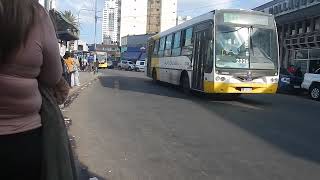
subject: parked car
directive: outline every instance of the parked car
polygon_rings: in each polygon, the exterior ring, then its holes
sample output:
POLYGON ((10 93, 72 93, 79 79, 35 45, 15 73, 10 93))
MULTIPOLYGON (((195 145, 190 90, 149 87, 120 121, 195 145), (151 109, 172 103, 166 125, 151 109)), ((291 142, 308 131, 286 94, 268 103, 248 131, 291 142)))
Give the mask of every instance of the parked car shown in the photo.
POLYGON ((145 70, 145 61, 137 61, 135 66, 135 70, 138 71, 144 72, 145 70))
POLYGON ((297 93, 301 91, 301 85, 303 81, 303 78, 296 76, 291 73, 286 69, 285 68, 281 68, 280 71, 280 77, 278 89, 279 92, 293 93, 297 93))
POLYGON ((119 62, 117 66, 118 68, 119 69, 121 70, 127 68, 125 67, 128 62, 126 60, 122 60, 121 62, 120 60, 120 64, 119 62))
POLYGON ((126 70, 131 71, 135 69, 135 64, 131 61, 122 60, 118 65, 118 68, 121 70, 126 70))
POLYGON ((306 90, 308 90, 310 97, 314 100, 320 100, 320 67, 319 69, 314 72, 316 73, 307 73, 304 75, 304 79, 302 84, 301 87, 306 90))
POLYGON ((125 67, 125 70, 130 71, 135 70, 135 63, 131 61, 128 61, 128 62, 125 67))
POLYGON ((113 62, 111 61, 107 61, 107 68, 109 69, 113 69, 114 67, 113 62))

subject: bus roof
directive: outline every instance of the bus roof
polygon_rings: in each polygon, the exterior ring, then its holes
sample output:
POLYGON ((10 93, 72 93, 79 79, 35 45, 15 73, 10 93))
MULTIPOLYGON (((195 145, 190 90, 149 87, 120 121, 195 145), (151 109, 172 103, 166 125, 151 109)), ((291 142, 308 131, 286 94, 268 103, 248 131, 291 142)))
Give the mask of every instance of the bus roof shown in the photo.
POLYGON ((196 17, 181 24, 167 30, 159 33, 151 37, 153 39, 159 39, 159 38, 167 35, 172 33, 189 27, 194 24, 195 24, 208 20, 212 20, 216 12, 242 12, 255 14, 260 15, 268 16, 272 17, 272 15, 257 11, 240 9, 220 9, 218 10, 214 10, 202 15, 196 17))

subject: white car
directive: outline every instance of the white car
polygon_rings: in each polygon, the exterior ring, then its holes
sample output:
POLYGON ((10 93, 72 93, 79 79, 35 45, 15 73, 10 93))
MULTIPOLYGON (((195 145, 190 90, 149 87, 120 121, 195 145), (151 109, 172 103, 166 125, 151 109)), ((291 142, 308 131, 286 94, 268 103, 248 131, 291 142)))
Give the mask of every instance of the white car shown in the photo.
POLYGON ((125 67, 128 62, 124 60, 122 60, 121 62, 120 60, 120 64, 119 62, 117 66, 118 66, 118 69, 123 70, 121 69, 125 69, 125 67))
POLYGON ((136 61, 136 63, 135 70, 138 71, 144 72, 145 70, 145 61, 138 61, 140 60, 136 61))
POLYGON ((129 60, 125 66, 125 70, 129 71, 133 71, 135 69, 135 65, 134 62, 130 61, 129 60))
POLYGON ((307 73, 304 75, 304 79, 302 84, 301 85, 302 88, 308 90, 310 97, 315 100, 320 100, 320 69, 319 69, 313 73, 307 73))

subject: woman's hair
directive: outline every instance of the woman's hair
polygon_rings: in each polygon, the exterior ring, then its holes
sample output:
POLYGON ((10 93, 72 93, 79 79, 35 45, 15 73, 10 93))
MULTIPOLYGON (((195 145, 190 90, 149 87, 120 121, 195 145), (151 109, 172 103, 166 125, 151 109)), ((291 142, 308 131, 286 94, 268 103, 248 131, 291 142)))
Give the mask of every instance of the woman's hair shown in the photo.
POLYGON ((37 0, 0 0, 0 59, 0 64, 4 63, 3 61, 15 50, 19 48, 26 43, 27 38, 30 31, 35 22, 36 14, 36 10, 39 6, 37 0))
POLYGON ((71 53, 68 51, 66 51, 64 56, 62 57, 65 59, 69 59, 67 58, 71 57, 71 53))

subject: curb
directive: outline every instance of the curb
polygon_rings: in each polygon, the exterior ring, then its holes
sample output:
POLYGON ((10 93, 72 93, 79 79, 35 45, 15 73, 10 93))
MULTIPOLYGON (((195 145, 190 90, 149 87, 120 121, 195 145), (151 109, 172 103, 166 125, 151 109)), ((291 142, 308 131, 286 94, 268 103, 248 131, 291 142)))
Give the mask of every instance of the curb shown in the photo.
POLYGON ((92 78, 84 83, 80 86, 77 87, 73 90, 69 94, 66 100, 63 105, 63 108, 65 108, 69 106, 73 101, 73 100, 77 98, 80 92, 81 91, 87 87, 92 84, 92 82, 98 79, 99 75, 100 74, 94 74, 92 78))

